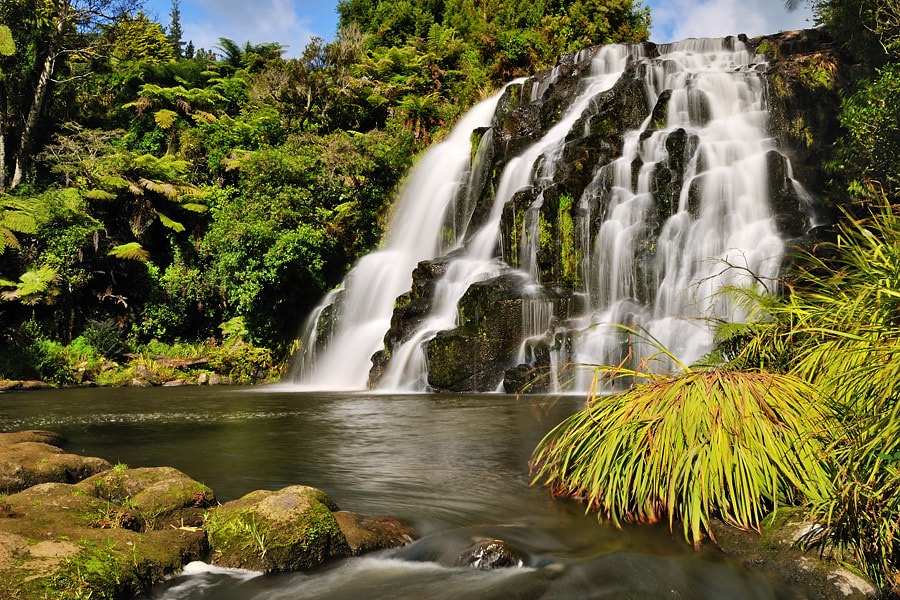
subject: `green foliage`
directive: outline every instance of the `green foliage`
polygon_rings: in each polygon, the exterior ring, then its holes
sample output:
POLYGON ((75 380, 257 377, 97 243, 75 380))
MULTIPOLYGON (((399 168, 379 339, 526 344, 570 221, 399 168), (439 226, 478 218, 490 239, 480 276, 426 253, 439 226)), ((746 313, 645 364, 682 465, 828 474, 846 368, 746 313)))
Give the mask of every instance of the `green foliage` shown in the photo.
POLYGON ((477 62, 486 66, 495 84, 510 77, 552 64, 559 53, 596 44, 647 40, 650 21, 649 11, 631 0, 582 0, 548 3, 490 1, 476 5, 467 0, 454 0, 440 3, 427 0, 404 0, 400 3, 377 0, 342 0, 338 6, 341 28, 356 24, 371 36, 369 44, 374 48, 419 47, 425 40, 436 49, 449 50, 447 43, 453 40, 453 51, 442 54, 456 61, 471 50, 478 56, 477 62))
POLYGON ((875 65, 883 64, 887 60, 896 60, 900 54, 900 7, 895 0, 813 0, 812 4, 818 21, 826 25, 836 38, 864 60, 875 65))
POLYGON ((13 38, 12 32, 8 26, 4 24, 0 24, 0 56, 12 56, 15 52, 15 42, 13 38))
POLYGON ((17 198, 6 195, 0 195, 0 256, 9 248, 19 248, 20 244, 15 234, 30 234, 35 232, 36 228, 35 214, 38 209, 37 203, 29 199, 17 198))
POLYGON ((124 353, 126 349, 124 342, 121 324, 112 319, 106 319, 101 321, 90 320, 81 337, 74 339, 71 345, 77 350, 79 346, 79 340, 83 340, 84 352, 87 356, 92 351, 103 358, 115 359, 124 353))
POLYGON ((143 12, 139 12, 135 17, 126 19, 116 24, 113 31, 114 45, 112 55, 113 61, 138 61, 150 64, 175 60, 175 53, 162 28, 158 23, 152 23, 143 12))
POLYGON ((863 83, 858 91, 842 101, 841 123, 849 134, 842 140, 831 168, 846 179, 850 179, 852 188, 859 194, 870 199, 878 197, 878 193, 881 189, 893 198, 900 192, 900 120, 900 100, 896 92, 900 87, 900 63, 890 63, 879 69, 874 79, 863 83))
POLYGON ((30 305, 41 303, 52 304, 54 298, 58 293, 57 286, 57 270, 47 265, 28 271, 22 274, 17 282, 9 281, 0 279, 0 287, 13 288, 0 293, 0 300, 7 301, 17 301, 30 305))
POLYGON ((759 530, 761 518, 776 505, 820 496, 828 481, 820 461, 820 446, 815 437, 821 419, 812 388, 801 379, 787 375, 713 370, 687 373, 641 385, 614 396, 592 396, 586 409, 565 420, 543 439, 534 453, 535 482, 542 479, 557 492, 585 498, 587 504, 618 525, 624 522, 654 522, 667 516, 671 527, 681 520, 686 539, 697 545, 709 530, 710 518, 715 516, 739 528, 759 530))
POLYGON ((824 458, 830 484, 823 495, 809 500, 813 514, 827 529, 820 541, 826 548, 833 546, 882 586, 899 589, 900 546, 895 535, 900 522, 900 480, 896 455, 900 448, 900 317, 900 215, 884 196, 867 218, 857 218, 846 212, 833 241, 820 244, 815 254, 806 255, 795 284, 781 297, 770 298, 761 305, 757 321, 742 329, 736 328, 726 338, 733 342, 732 365, 780 370, 808 381, 822 398, 824 458))

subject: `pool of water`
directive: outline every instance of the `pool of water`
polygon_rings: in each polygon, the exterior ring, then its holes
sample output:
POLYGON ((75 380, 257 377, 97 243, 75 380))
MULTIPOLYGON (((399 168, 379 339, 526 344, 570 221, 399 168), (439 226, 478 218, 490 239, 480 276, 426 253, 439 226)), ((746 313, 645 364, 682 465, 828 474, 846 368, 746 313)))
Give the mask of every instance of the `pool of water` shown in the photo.
POLYGON ((505 395, 392 395, 289 392, 276 388, 189 387, 159 389, 73 389, 0 394, 0 430, 51 429, 68 437, 67 452, 98 456, 134 467, 171 465, 211 487, 223 503, 257 489, 277 489, 298 483, 326 490, 342 509, 398 519, 413 525, 423 537, 407 547, 338 561, 311 572, 270 575, 216 569, 195 563, 185 573, 157 586, 151 597, 158 599, 374 599, 567 598, 786 599, 805 598, 805 592, 783 586, 764 572, 751 571, 729 561, 711 547, 697 553, 664 526, 617 528, 599 523, 576 502, 551 498, 546 489, 530 485, 528 460, 533 447, 548 430, 584 404, 581 398, 518 397, 505 395), (477 540, 498 537, 513 547, 525 560, 522 568, 484 571, 458 566, 459 556, 477 540))

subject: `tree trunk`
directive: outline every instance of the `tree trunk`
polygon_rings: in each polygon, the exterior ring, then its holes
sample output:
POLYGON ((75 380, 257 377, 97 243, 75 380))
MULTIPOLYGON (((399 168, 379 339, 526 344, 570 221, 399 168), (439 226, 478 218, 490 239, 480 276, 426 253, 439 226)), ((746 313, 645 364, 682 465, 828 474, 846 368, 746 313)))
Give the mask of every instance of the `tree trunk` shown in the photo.
POLYGON ((54 0, 57 10, 57 21, 56 26, 52 34, 48 50, 35 92, 34 98, 23 129, 15 162, 15 170, 9 188, 13 189, 21 182, 29 156, 29 151, 36 126, 37 126, 51 81, 56 59, 58 55, 60 39, 68 16, 69 5, 67 0, 54 0))
POLYGON ((0 79, 0 193, 6 192, 6 120, 8 112, 7 91, 4 82, 0 79))
POLYGON ((0 193, 6 192, 6 179, 5 175, 6 171, 6 157, 5 146, 6 142, 5 137, 5 131, 3 125, 2 119, 0 119, 0 193))

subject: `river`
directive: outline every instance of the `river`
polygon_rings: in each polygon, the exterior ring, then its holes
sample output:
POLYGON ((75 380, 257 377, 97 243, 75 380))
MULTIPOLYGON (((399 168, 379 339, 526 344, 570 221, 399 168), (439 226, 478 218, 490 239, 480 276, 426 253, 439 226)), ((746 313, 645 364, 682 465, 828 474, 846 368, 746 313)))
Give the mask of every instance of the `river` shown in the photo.
POLYGON ((326 490, 342 509, 399 519, 415 526, 423 538, 405 548, 337 561, 312 572, 270 575, 217 570, 202 564, 156 587, 150 597, 157 600, 344 599, 626 599, 800 599, 804 591, 786 588, 763 572, 748 570, 727 560, 711 546, 697 553, 664 526, 618 528, 601 524, 574 501, 551 498, 546 489, 529 486, 528 458, 534 445, 551 427, 583 405, 583 397, 518 397, 506 395, 387 395, 336 393, 294 393, 273 388, 187 387, 166 389, 79 389, 8 393, 0 396, 0 430, 49 429, 68 437, 67 452, 98 456, 134 467, 171 465, 213 488, 222 503, 257 489, 277 489, 298 483, 326 490), (484 538, 502 538, 524 557, 524 568, 482 571, 456 565, 457 559, 473 541, 484 538))

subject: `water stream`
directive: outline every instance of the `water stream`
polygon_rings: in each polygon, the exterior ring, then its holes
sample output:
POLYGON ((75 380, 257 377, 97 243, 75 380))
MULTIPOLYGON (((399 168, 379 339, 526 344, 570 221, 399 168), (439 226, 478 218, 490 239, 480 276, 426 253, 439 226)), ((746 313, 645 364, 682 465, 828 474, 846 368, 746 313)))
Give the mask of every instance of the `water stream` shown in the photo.
POLYGON ((213 488, 222 502, 252 491, 305 483, 326 490, 343 509, 400 519, 414 525, 423 537, 405 548, 337 561, 315 571, 275 575, 219 570, 200 563, 156 588, 149 597, 159 600, 219 600, 326 599, 331 600, 521 598, 574 600, 640 598, 791 600, 805 598, 803 591, 782 586, 764 572, 749 571, 725 559, 711 547, 697 553, 663 527, 630 527, 623 530, 600 524, 576 502, 551 498, 545 489, 529 486, 528 461, 532 448, 545 432, 584 402, 575 397, 522 399, 507 395, 391 395, 265 392, 228 388, 183 388, 175 389, 76 389, 3 394, 0 406, 0 430, 50 429, 68 436, 66 451, 101 457, 133 467, 171 465, 213 488), (526 557, 524 568, 484 571, 455 565, 459 554, 475 540, 487 537, 504 539, 526 557))

